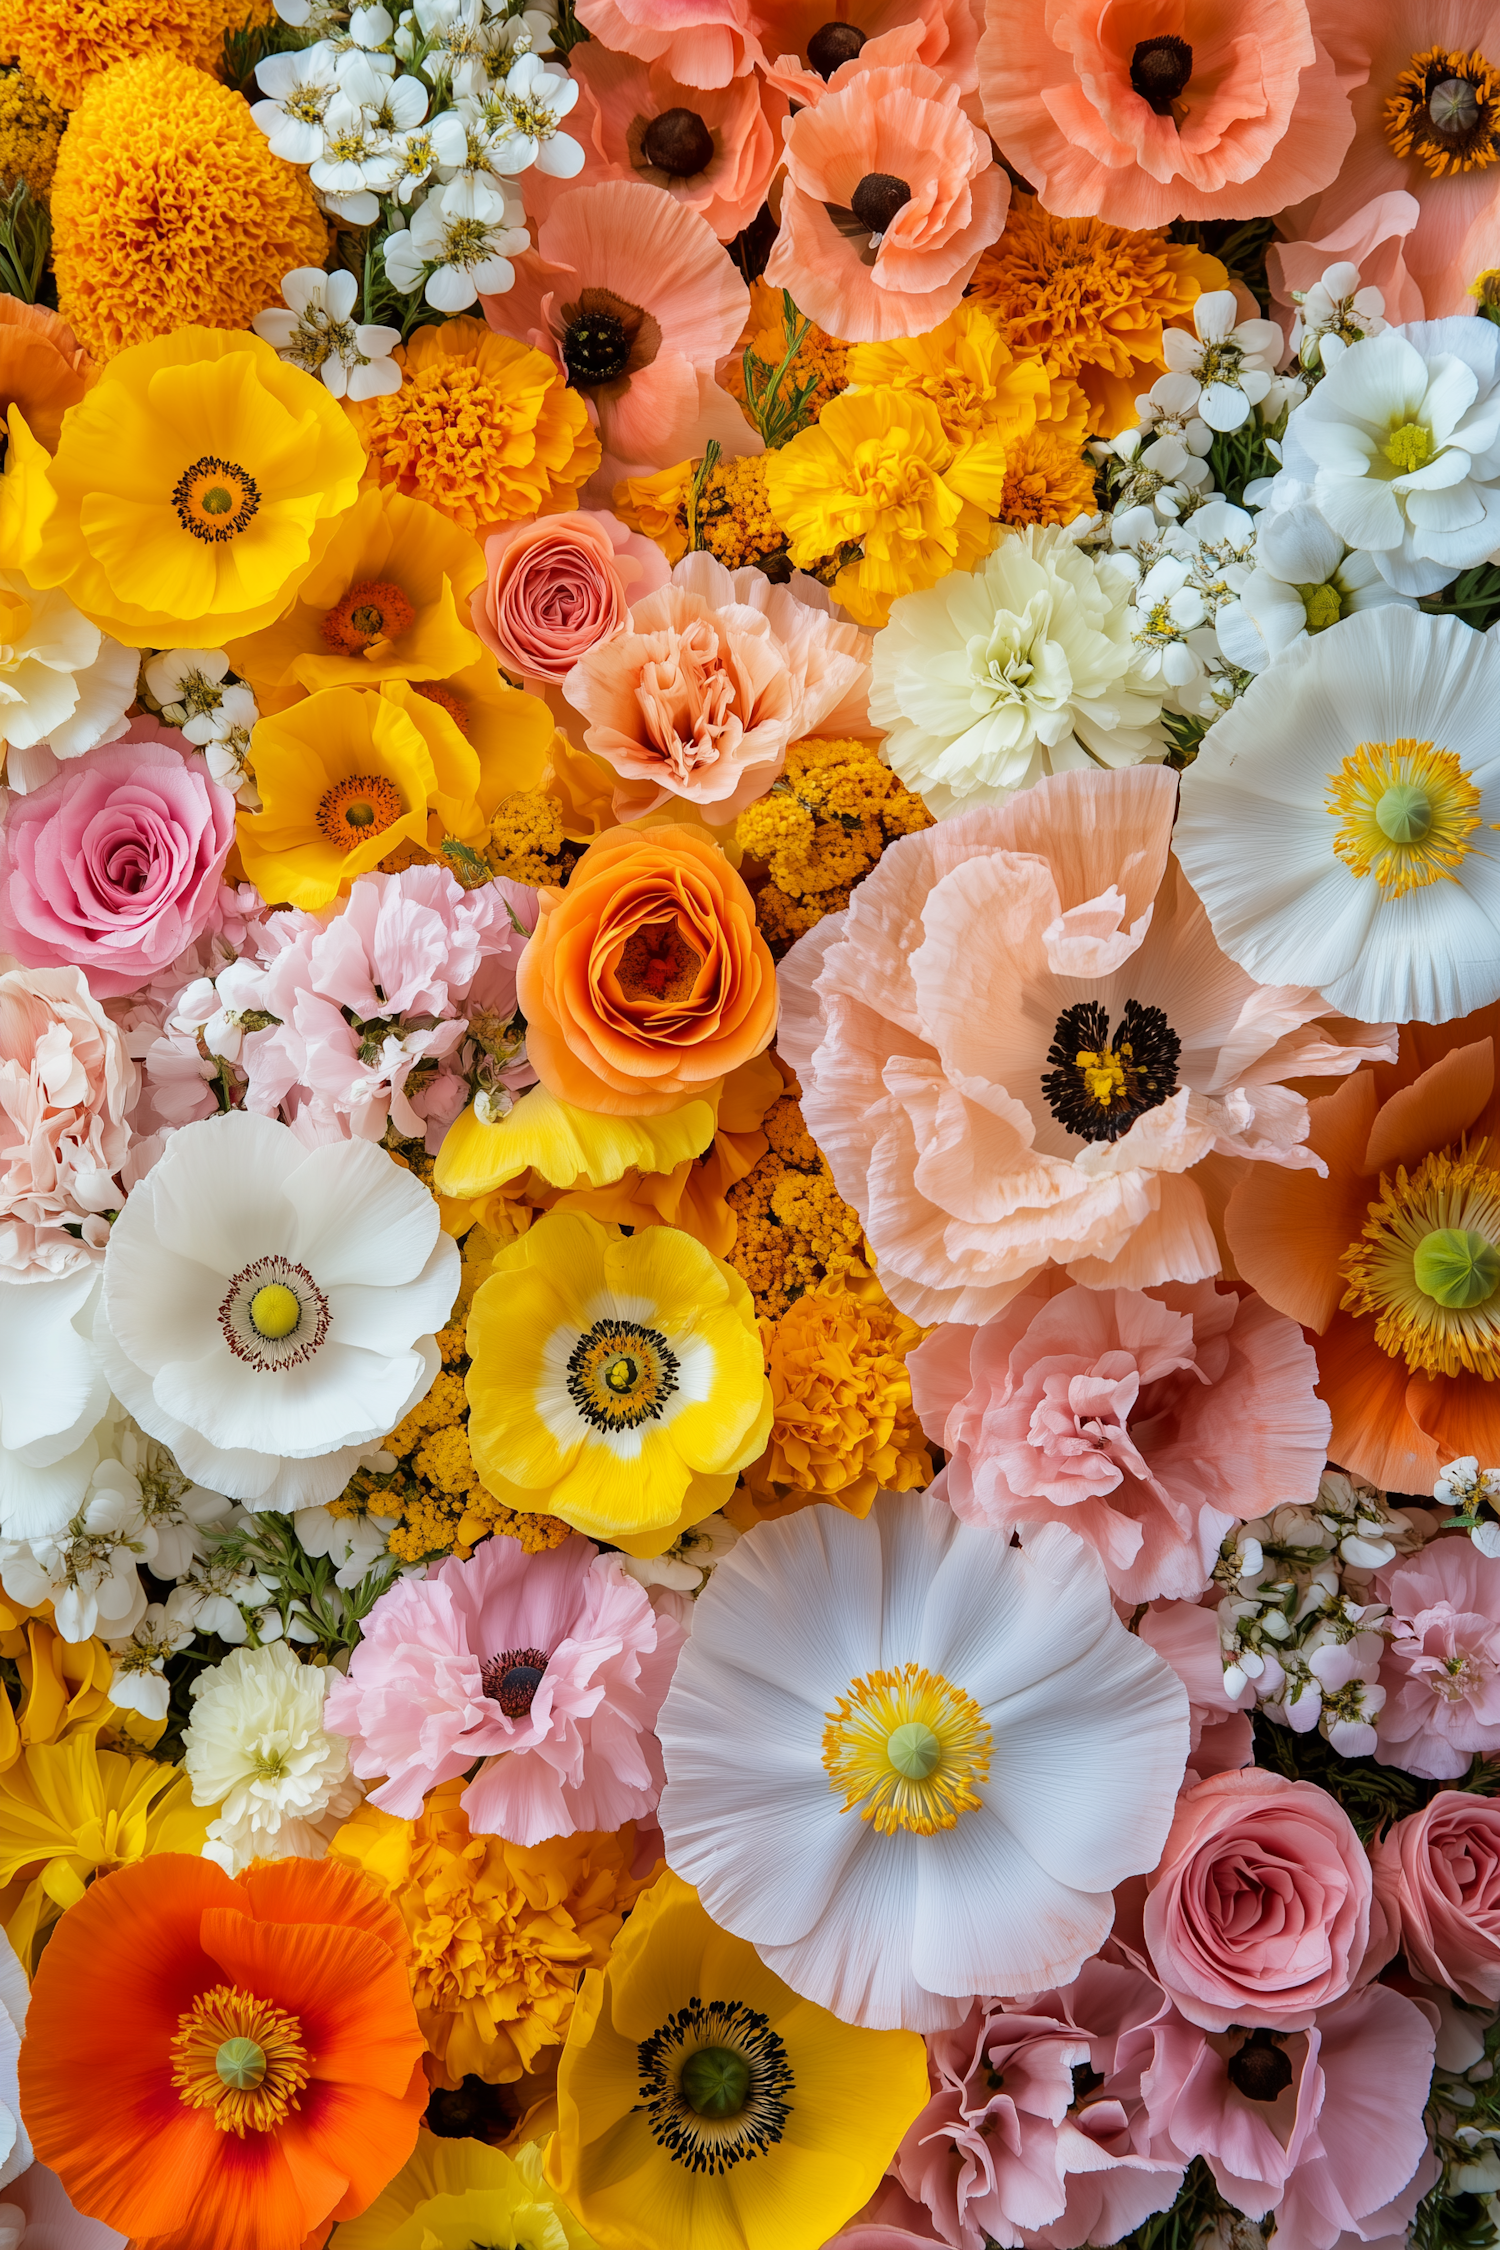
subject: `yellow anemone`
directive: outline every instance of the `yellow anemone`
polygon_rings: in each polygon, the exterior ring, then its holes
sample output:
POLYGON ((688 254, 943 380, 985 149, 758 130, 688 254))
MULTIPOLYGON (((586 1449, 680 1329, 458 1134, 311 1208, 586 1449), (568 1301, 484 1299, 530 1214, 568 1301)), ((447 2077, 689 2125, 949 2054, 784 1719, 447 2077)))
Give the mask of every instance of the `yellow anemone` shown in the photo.
POLYGON ((470 1447, 481 1482, 515 1511, 544 1511, 640 1556, 659 1554, 687 1527, 722 1506, 733 1490, 737 1471, 761 1452, 770 1427, 771 1401, 750 1294, 738 1275, 685 1232, 656 1226, 628 1238, 579 1212, 553 1211, 501 1251, 475 1297, 468 1324, 470 1447))
POLYGON ((764 1965, 752 1946, 715 1926, 690 1887, 668 1872, 640 1902, 615 1945, 607 1970, 584 1977, 557 2078, 559 2127, 547 2153, 545 2174, 605 2250, 817 2250, 870 2198, 903 2135, 928 2099, 926 2050, 916 2033, 851 2027, 792 1991, 764 1965))
POLYGON ((524 2142, 512 2157, 477 2140, 439 2138, 419 2128, 416 2149, 401 2172, 361 2217, 339 2224, 336 2250, 471 2250, 477 2242, 489 2250, 595 2250, 592 2241, 559 2196, 543 2181, 541 2148, 524 2142))
POLYGON ((268 344, 252 334, 193 327, 122 352, 66 416, 48 477, 57 499, 27 573, 38 587, 62 586, 92 623, 128 645, 212 647, 271 623, 313 569, 337 516, 355 500, 364 456, 345 416, 321 383, 282 362, 268 344))

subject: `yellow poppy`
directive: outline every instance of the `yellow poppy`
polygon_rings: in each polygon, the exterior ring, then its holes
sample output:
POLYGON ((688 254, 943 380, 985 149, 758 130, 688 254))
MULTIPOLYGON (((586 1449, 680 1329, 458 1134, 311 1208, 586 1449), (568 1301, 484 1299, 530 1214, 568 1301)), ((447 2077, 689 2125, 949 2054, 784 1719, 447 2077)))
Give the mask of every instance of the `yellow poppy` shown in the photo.
POLYGON ((56 507, 56 496, 49 481, 50 456, 31 431, 19 407, 13 403, 6 409, 5 424, 7 437, 4 474, 0 478, 0 552, 10 569, 29 569, 47 520, 56 507))
POLYGON ((559 2127, 547 2153, 544 2176, 606 2250, 818 2250, 873 2194, 902 2136, 929 2098, 926 2050, 916 2033, 851 2027, 791 1990, 764 1965, 752 1946, 715 1926, 688 1885, 668 1872, 637 1905, 604 1970, 584 1977, 557 2078, 559 2127))
POLYGON ((578 1109, 538 1085, 519 1097, 506 1115, 481 1116, 472 1103, 448 1130, 434 1165, 434 1185, 440 1194, 465 1201, 481 1199, 502 1188, 570 1190, 616 1183, 632 1166, 649 1173, 666 1173, 698 1156, 714 1137, 716 1103, 701 1098, 656 1118, 610 1116, 578 1109))
POLYGON ((489 2250, 595 2250, 591 2240, 562 2200, 543 2180, 541 2149, 523 2143, 512 2157, 477 2140, 439 2138, 420 2128, 414 2154, 378 2199, 357 2218, 339 2224, 336 2250, 472 2250, 476 2242, 489 2250))
POLYGON ((67 412, 48 477, 57 500, 27 573, 37 587, 62 586, 91 622, 128 645, 212 647, 271 623, 313 568, 337 518, 356 498, 364 455, 347 419, 321 382, 286 364, 254 334, 192 327, 121 352, 89 393, 67 412))
POLYGON ((642 1557, 660 1553, 687 1527, 724 1505, 740 1468, 760 1454, 770 1428, 771 1404, 752 1301, 738 1274, 677 1228, 653 1227, 628 1238, 582 1213, 554 1210, 502 1250, 474 1299, 467 1330, 470 1449, 481 1483, 515 1511, 544 1511, 642 1557))
POLYGON ((442 678, 420 682, 415 691, 447 712, 478 755, 481 775, 476 797, 486 829, 502 799, 515 792, 535 788, 541 780, 554 732, 551 713, 543 700, 510 685, 493 656, 481 648, 472 662, 442 678))

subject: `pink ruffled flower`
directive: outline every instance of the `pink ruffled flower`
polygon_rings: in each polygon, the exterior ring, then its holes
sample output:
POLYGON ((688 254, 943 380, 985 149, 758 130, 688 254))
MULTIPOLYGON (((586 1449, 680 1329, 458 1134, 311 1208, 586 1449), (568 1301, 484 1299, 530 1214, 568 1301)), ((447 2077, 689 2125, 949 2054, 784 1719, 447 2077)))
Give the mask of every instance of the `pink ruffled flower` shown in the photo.
POLYGON ((1425 319, 1423 294, 1408 271, 1404 255, 1405 244, 1421 213, 1415 197, 1399 189, 1374 198, 1347 222, 1319 240, 1274 241, 1267 249, 1267 275, 1273 302, 1289 334, 1296 310, 1292 292, 1305 292, 1319 282, 1330 265, 1345 262, 1359 269, 1361 288, 1378 288, 1384 301, 1382 318, 1391 326, 1425 319))
POLYGON ((1480 1554, 1467 1537, 1442 1537, 1377 1574, 1370 1598, 1389 1605, 1391 1635, 1382 1655, 1379 1676, 1387 1697, 1376 1721, 1378 1761, 1430 1779, 1455 1779, 1467 1772, 1473 1755, 1500 1752, 1500 1564, 1480 1554))
POLYGON ((487 579, 472 595, 472 619, 476 631, 503 666, 533 682, 557 685, 590 651, 629 623, 631 603, 665 585, 671 571, 659 546, 603 511, 573 511, 506 526, 485 541, 487 579))
POLYGON ((220 879, 234 836, 235 798, 215 783, 182 739, 152 719, 136 719, 123 739, 67 763, 53 780, 26 796, 13 796, 0 827, 0 947, 33 968, 71 963, 84 969, 96 998, 124 996, 145 984, 196 940, 218 912, 220 879))
POLYGON ((983 1328, 943 1326, 908 1359, 914 1404, 929 1437, 949 1451, 945 1493, 960 1518, 1008 1532, 1031 1520, 1065 1522, 1098 1551, 1115 1595, 1130 1603, 1199 1594, 1207 1587, 1221 1541, 1231 1526, 1285 1501, 1314 1502, 1325 1460, 1331 1417, 1315 1393, 1317 1362, 1299 1327, 1257 1299, 1208 1282, 1163 1287, 1151 1293, 1066 1288, 1058 1295, 1046 1280, 1017 1298, 983 1328))
POLYGON ((866 67, 892 67, 915 61, 940 74, 968 98, 977 86, 976 50, 984 10, 972 0, 841 0, 830 10, 830 0, 752 0, 751 19, 765 57, 766 80, 803 108, 815 107, 824 97, 830 77, 855 54, 866 67))
POLYGON ((563 688, 569 702, 588 722, 584 744, 621 776, 612 804, 618 820, 637 818, 673 798, 696 804, 716 825, 725 825, 765 792, 781 770, 789 742, 816 732, 838 733, 865 727, 871 638, 748 568, 732 573, 701 551, 679 561, 667 586, 633 605, 629 628, 597 646, 568 676, 563 688))
POLYGON ((1184 1792, 1146 1899, 1142 1929, 1154 1971, 1183 2016, 1216 2033, 1236 2024, 1290 2031, 1307 2029, 1316 2013, 1349 1990, 1361 1968, 1370 1934, 1372 1883, 1369 1859, 1345 1811, 1323 1789, 1252 1767, 1207 1778, 1184 1792))
POLYGON ((1248 1681, 1232 1696, 1224 1685, 1225 1662, 1220 1642, 1217 1609, 1184 1600, 1154 1603, 1142 1616, 1137 1627, 1138 1635, 1173 1667, 1189 1696, 1190 1736, 1187 1783, 1248 1766, 1254 1758, 1254 1737, 1249 1715, 1257 1699, 1256 1686, 1248 1681))
POLYGON ((124 1191, 115 1183, 132 1138, 127 1121, 139 1092, 139 1075, 120 1032, 92 995, 81 969, 66 967, 13 971, 0 976, 0 1183, 0 1270, 10 1280, 51 1278, 101 1261, 109 1230, 102 1213, 120 1205, 124 1191))
POLYGON ((763 59, 751 24, 748 0, 579 0, 577 14, 592 38, 607 48, 651 63, 669 58, 681 81, 696 88, 719 88, 750 71, 763 59))
POLYGON ((928 2212, 936 2235, 953 2250, 984 2250, 984 2244, 1063 2246, 1115 2242, 1172 2201, 1182 2181, 1185 2159, 1169 2142, 1149 2090, 1183 2046, 1189 2054, 1202 2037, 1180 2024, 1159 1985, 1136 1969, 1095 1957, 1070 1986, 1014 2002, 977 2000, 962 2026, 928 2037, 932 2098, 905 2135, 892 2167, 904 2191, 928 2212))
POLYGON ((362 1777, 385 1776, 370 1801, 401 1818, 415 1817, 428 1790, 483 1760, 461 1801, 473 1828, 526 1846, 581 1830, 613 1830, 654 1810, 663 1784, 662 1757, 652 1730, 684 1636, 676 1623, 654 1612, 646 1592, 625 1573, 620 1560, 575 1535, 559 1548, 527 1555, 513 1539, 486 1540, 466 1563, 453 1556, 422 1579, 404 1579, 381 1596, 368 1616, 346 1678, 330 1683, 324 1725, 352 1737, 351 1768, 362 1777))
POLYGON ((1421 1810, 1394 1824, 1371 1848, 1377 1901, 1392 1928, 1387 1949, 1403 1952, 1413 1972, 1477 2007, 1500 2004, 1500 1802, 1468 1792, 1442 1791, 1421 1810))

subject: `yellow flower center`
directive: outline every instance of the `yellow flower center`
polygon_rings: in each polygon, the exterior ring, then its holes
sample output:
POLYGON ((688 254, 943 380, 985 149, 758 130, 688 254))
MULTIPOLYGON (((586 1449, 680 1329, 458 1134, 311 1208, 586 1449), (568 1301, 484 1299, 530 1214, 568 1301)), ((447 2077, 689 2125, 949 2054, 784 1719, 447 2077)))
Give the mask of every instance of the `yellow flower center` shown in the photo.
POLYGON ((215 2126, 236 2135, 273 2130, 300 2106, 299 2097, 309 2078, 308 2057, 297 2018, 236 1986, 220 1985, 202 1993, 180 2018, 173 2040, 173 2083, 186 2107, 213 2109, 215 2126))
POLYGON ((597 1321, 575 1344, 568 1361, 567 1386, 576 1408, 594 1428, 604 1431, 631 1429, 650 1419, 660 1419, 667 1400, 678 1389, 679 1362, 663 1334, 655 1329, 607 1318, 597 1321))
POLYGON ((1332 848, 1357 878, 1373 873, 1382 893, 1396 899, 1443 878, 1450 881, 1472 848, 1469 838, 1482 824, 1477 811, 1482 795, 1453 752, 1437 750, 1431 742, 1399 737, 1393 744, 1361 744, 1331 777, 1326 809, 1341 820, 1332 848))
POLYGON ((1422 423, 1408 422, 1393 429, 1389 440, 1382 450, 1385 456, 1401 474, 1408 474, 1420 468, 1429 458, 1432 448, 1432 434, 1422 423))
POLYGON ((1298 585, 1296 589, 1302 600, 1308 634, 1319 633, 1340 620, 1343 613, 1340 593, 1334 585, 1326 583, 1298 585))
POLYGON ((294 1292, 283 1284, 271 1283, 260 1288, 251 1300, 248 1315, 259 1336, 275 1340, 287 1337, 297 1326, 302 1316, 302 1305, 294 1292))
POLYGON ((848 1693, 827 1716, 821 1757, 832 1787, 843 1795, 842 1812, 860 1806, 861 1817, 885 1835, 903 1829, 926 1836, 955 1826, 959 1815, 980 1805, 977 1788, 988 1776, 993 1737, 977 1703, 965 1691, 912 1662, 897 1670, 879 1670, 852 1681, 848 1693))
POLYGON ((1339 1259, 1348 1286, 1340 1307, 1357 1317, 1376 1314, 1375 1343, 1391 1357, 1403 1357, 1411 1371, 1431 1377, 1473 1373, 1488 1381, 1500 1374, 1500 1174, 1483 1160, 1487 1144, 1481 1140, 1472 1151, 1465 1146, 1427 1155, 1412 1174, 1398 1167, 1393 1181, 1384 1173, 1361 1235, 1339 1259))
POLYGON ((259 509, 260 497, 255 481, 244 468, 215 456, 202 456, 186 469, 172 493, 172 503, 183 529, 204 543, 224 543, 245 530, 259 509))
POLYGON ((325 793, 318 805, 317 823, 325 838, 345 852, 394 824, 406 810, 393 783, 381 776, 357 776, 348 778, 325 793))
POLYGON ((1388 143, 1399 158, 1415 155, 1432 178, 1487 168, 1500 157, 1500 75, 1480 50, 1452 50, 1436 46, 1414 54, 1397 79, 1385 106, 1384 125, 1388 143))
POLYGON ((1102 1107, 1108 1108, 1111 1102, 1125 1097, 1127 1087, 1125 1062, 1121 1055, 1112 1051, 1079 1050, 1075 1057, 1075 1064, 1081 1075, 1090 1098, 1102 1107))

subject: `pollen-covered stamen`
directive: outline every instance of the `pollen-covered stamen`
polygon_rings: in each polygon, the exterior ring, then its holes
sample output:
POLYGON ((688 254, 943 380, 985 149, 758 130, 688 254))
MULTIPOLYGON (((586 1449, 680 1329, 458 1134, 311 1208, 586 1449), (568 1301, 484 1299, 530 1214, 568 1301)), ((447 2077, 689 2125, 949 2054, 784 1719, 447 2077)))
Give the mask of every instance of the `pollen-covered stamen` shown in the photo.
POLYGON ((485 1695, 498 1703, 505 1715, 512 1718, 523 1717, 528 1713, 549 1661, 547 1652, 536 1648, 513 1649, 481 1663, 481 1680, 485 1695))
POLYGON ((657 2145, 690 2172, 718 2177, 779 2142, 792 2111, 795 2082, 784 2043, 763 2014, 736 2000, 703 2001, 695 1995, 637 2047, 640 2094, 635 2110, 643 2112, 657 2145))
POLYGON ((1435 47, 1416 53, 1399 74, 1384 110, 1384 125, 1388 143, 1399 158, 1415 155, 1432 177, 1485 169, 1500 159, 1500 72, 1479 49, 1466 51, 1435 47))
POLYGON ((1357 878, 1373 874, 1383 895, 1394 899, 1439 880, 1450 880, 1475 846, 1470 840, 1482 824, 1478 810, 1482 795, 1453 752, 1437 749, 1432 742, 1401 738, 1393 742, 1360 744, 1330 778, 1326 810, 1341 821, 1332 843, 1334 851, 1357 878))
POLYGON ((212 2108, 214 2125, 237 2136, 273 2130, 300 2106, 300 2095, 309 2080, 309 2058, 296 2017, 237 1987, 226 1984, 202 1992, 180 2018, 172 2043, 172 2080, 182 2102, 190 2108, 212 2108))
POLYGON ((1106 1009, 1097 1001, 1077 1002, 1058 1017, 1046 1059, 1052 1067, 1041 1076, 1041 1089, 1055 1119, 1070 1132, 1088 1141, 1117 1141, 1141 1115, 1170 1099, 1178 1090, 1177 1069, 1182 1045, 1161 1009, 1129 999, 1111 1039, 1106 1009))
POLYGON ((245 530, 257 512, 261 501, 255 480, 239 465, 215 456, 202 456, 184 471, 170 497, 182 528, 200 541, 210 544, 227 542, 245 530))
POLYGON ((821 1758, 833 1789, 843 1795, 842 1812, 858 1806, 862 1817, 884 1835, 902 1829, 925 1835, 955 1826, 959 1816, 982 1803, 976 1789, 988 1776, 992 1745, 991 1731, 973 1697, 911 1661, 899 1670, 879 1670, 855 1680, 827 1719, 821 1758))
POLYGON ((321 622, 322 638, 332 650, 342 655, 361 656, 377 644, 393 642, 409 629, 415 619, 414 607, 400 587, 389 581, 361 581, 350 587, 340 602, 327 612, 321 622))
POLYGON ((661 1418, 668 1399, 677 1391, 680 1362, 660 1331, 633 1323, 603 1317, 578 1339, 567 1362, 567 1389, 578 1411, 598 1430, 630 1430, 649 1420, 661 1418))
POLYGON ((257 1372, 278 1371, 304 1363, 323 1345, 331 1319, 327 1300, 306 1268, 277 1253, 253 1261, 234 1275, 218 1309, 218 1325, 234 1356, 257 1372))
POLYGON ((443 682, 410 682, 413 692, 432 702, 445 711, 468 741, 472 742, 473 738, 470 732, 470 715, 468 705, 443 682))
POLYGON ((345 852, 349 851, 398 822, 406 809, 395 786, 383 776, 351 776, 326 792, 318 804, 317 823, 325 838, 345 852))
POLYGON ((1412 1372, 1429 1377, 1472 1373, 1489 1382, 1500 1376, 1500 1174, 1485 1159, 1487 1143, 1481 1140, 1471 1149, 1463 1145, 1427 1155, 1411 1173, 1399 1166, 1393 1178, 1383 1174, 1361 1235, 1338 1261, 1348 1284, 1340 1308, 1358 1317, 1376 1315, 1375 1343, 1392 1358, 1401 1357, 1412 1372))

